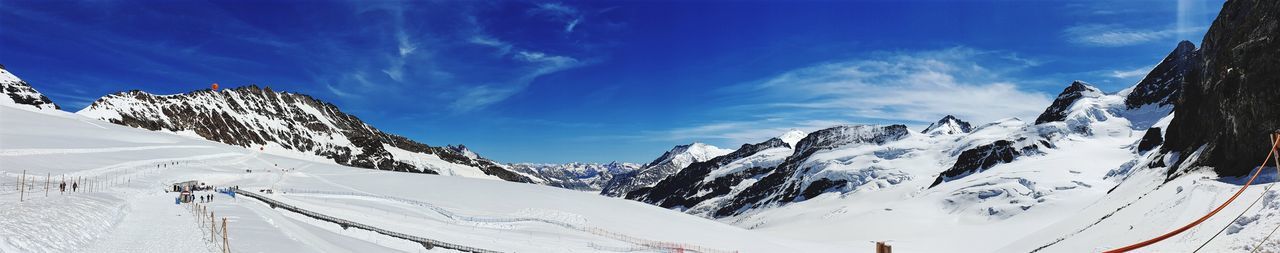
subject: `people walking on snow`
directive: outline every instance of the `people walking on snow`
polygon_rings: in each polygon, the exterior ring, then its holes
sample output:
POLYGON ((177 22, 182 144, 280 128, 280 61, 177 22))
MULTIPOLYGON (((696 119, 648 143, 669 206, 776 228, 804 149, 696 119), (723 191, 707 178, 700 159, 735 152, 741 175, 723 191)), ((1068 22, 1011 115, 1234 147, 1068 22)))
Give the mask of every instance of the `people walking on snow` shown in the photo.
POLYGON ((64 193, 66 188, 66 184, 65 181, 63 182, 61 182, 59 186, 60 193, 64 193))
POLYGON ((73 192, 76 192, 78 188, 78 182, 73 182, 72 186, 73 192))

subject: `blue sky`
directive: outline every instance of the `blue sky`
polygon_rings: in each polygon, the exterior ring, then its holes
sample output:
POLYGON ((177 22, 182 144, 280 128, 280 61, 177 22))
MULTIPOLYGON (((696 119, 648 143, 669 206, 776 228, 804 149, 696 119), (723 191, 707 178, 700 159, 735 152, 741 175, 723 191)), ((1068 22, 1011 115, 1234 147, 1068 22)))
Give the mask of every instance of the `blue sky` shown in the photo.
POLYGON ((504 162, 648 162, 673 145, 698 141, 729 148, 761 141, 791 129, 814 130, 838 124, 904 124, 918 128, 951 113, 977 124, 1007 117, 1034 118, 1071 80, 1084 80, 1112 93, 1135 83, 1183 39, 1198 44, 1223 1, 874 1, 824 2, 526 1, 488 2, 454 1, 208 1, 60 1, 0 0, 0 62, 69 111, 77 111, 104 94, 135 89, 162 94, 188 92, 217 81, 225 87, 255 84, 312 95, 332 103, 382 129, 433 145, 463 143, 485 156, 504 162))

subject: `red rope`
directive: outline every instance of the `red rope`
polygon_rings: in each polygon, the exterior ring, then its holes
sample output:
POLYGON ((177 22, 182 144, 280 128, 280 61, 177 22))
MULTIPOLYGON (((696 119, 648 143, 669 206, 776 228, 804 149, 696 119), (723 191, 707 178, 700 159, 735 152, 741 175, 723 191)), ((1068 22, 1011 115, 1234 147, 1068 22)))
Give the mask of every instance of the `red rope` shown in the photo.
POLYGON ((1247 181, 1245 185, 1241 188, 1225 202, 1215 209, 1197 220, 1172 231, 1151 239, 1113 250, 1105 251, 1107 253, 1115 253, 1126 252, 1141 248, 1169 238, 1196 226, 1205 221, 1223 209, 1233 201, 1246 190, 1262 171, 1262 168, 1269 162, 1276 150, 1278 144, 1280 144, 1280 139, 1272 137, 1273 145, 1269 151, 1267 156, 1252 177, 1247 181))

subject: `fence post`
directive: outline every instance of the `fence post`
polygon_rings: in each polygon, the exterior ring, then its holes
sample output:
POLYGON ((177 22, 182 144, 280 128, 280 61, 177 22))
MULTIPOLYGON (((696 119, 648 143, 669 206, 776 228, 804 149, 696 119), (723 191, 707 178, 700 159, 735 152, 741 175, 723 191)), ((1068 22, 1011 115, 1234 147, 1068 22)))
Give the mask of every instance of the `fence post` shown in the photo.
POLYGON ((23 173, 19 180, 20 201, 21 202, 22 202, 24 198, 25 189, 26 170, 23 170, 23 173))
POLYGON ((45 197, 48 197, 50 179, 51 173, 47 173, 46 180, 46 186, 45 197))
POLYGON ((214 215, 211 211, 209 214, 211 225, 211 234, 210 238, 212 241, 215 237, 216 239, 216 225, 214 221, 213 223, 214 215))
POLYGON ((228 239, 227 230, 227 219, 224 217, 222 220, 223 241, 223 245, 224 253, 228 253, 230 252, 228 239))

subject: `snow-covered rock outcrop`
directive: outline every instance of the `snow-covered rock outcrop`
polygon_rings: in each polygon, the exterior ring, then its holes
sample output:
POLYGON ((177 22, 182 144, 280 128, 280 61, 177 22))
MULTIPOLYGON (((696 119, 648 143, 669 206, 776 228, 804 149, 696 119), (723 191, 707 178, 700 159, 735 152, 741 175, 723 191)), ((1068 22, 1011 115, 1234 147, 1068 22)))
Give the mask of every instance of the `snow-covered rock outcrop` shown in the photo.
POLYGON ((8 105, 27 108, 33 108, 41 110, 54 110, 61 109, 47 97, 35 89, 29 84, 8 71, 3 65, 0 65, 0 92, 2 92, 4 98, 0 98, 0 105, 8 105))

